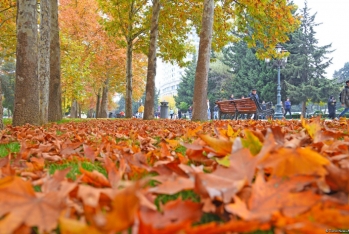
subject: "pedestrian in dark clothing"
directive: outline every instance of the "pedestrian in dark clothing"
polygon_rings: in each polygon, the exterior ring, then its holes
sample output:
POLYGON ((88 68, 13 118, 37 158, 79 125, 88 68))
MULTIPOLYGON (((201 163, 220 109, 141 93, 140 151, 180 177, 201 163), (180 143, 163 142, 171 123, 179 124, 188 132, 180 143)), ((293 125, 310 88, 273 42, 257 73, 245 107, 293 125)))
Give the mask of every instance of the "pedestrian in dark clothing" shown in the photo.
MULTIPOLYGON (((262 110, 266 110, 267 109, 265 101, 262 101, 262 102, 261 106, 262 110)), ((261 115, 261 119, 265 119, 265 115, 263 115, 265 114, 261 115)))
POLYGON ((181 119, 182 115, 181 111, 182 110, 178 109, 178 118, 181 119))
POLYGON ((229 99, 230 100, 234 100, 234 95, 232 93, 229 99))
MULTIPOLYGON (((248 95, 251 99, 252 98, 254 97, 258 103, 260 102, 259 99, 259 97, 257 93, 256 89, 252 89, 251 93, 248 95)), ((254 113, 253 117, 256 121, 258 118, 259 117, 255 114, 254 113)), ((248 119, 252 118, 251 114, 248 114, 247 119, 248 119)))
POLYGON ((340 95, 341 97, 341 101, 340 99, 342 106, 345 106, 345 108, 342 112, 338 117, 338 118, 342 117, 345 113, 349 111, 349 80, 347 80, 346 83, 346 85, 342 91, 340 95))
POLYGON ((192 117, 192 113, 193 109, 191 105, 188 110, 189 114, 189 119, 193 118, 192 117))
POLYGON ((288 112, 289 113, 292 119, 291 107, 291 103, 289 98, 287 98, 287 100, 285 102, 285 109, 284 118, 288 112))
POLYGON ((252 89, 251 93, 248 95, 251 99, 252 97, 256 98, 256 99, 259 104, 260 100, 259 102, 259 97, 257 93, 256 89, 252 89))
POLYGON ((332 119, 336 118, 335 117, 336 107, 336 101, 333 96, 330 96, 328 100, 328 109, 329 115, 328 117, 332 119))

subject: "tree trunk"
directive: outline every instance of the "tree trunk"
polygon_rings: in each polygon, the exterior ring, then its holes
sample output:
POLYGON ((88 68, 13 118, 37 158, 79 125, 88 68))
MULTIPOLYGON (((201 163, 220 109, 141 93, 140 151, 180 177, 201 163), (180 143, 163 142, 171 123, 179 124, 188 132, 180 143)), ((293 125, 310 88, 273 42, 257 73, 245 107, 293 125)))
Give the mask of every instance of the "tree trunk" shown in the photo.
POLYGON ((126 69, 126 97, 125 102, 126 118, 131 118, 132 116, 132 81, 133 77, 132 70, 132 56, 133 42, 130 40, 128 40, 127 48, 126 69))
POLYGON ((87 114, 87 118, 93 118, 93 114, 94 110, 93 109, 89 109, 87 114))
POLYGON ((13 126, 23 125, 27 123, 35 125, 38 125, 40 121, 39 114, 39 92, 38 69, 38 49, 37 44, 38 40, 37 15, 37 0, 17 0, 17 41, 16 64, 16 77, 15 94, 14 109, 13 126))
POLYGON ((97 98, 96 109, 96 113, 95 117, 98 118, 100 117, 100 88, 98 91, 97 98))
MULTIPOLYGON (((2 86, 1 81, 2 83, 2 79, 0 79, 0 129, 1 131, 4 127, 3 122, 3 112, 2 97, 2 88, 1 88, 2 86)), ((9 115, 9 110, 8 112, 8 117, 9 115)))
POLYGON ((51 28, 50 35, 51 39, 50 48, 50 77, 49 88, 48 121, 58 121, 62 119, 62 113, 61 92, 61 88, 60 65, 60 46, 59 37, 58 14, 58 4, 57 0, 51 0, 51 28))
POLYGON ((192 120, 196 121, 201 120, 207 120, 208 116, 207 115, 207 86, 210 57, 211 46, 212 34, 213 21, 214 13, 214 0, 204 0, 204 7, 202 19, 202 26, 200 34, 200 40, 198 58, 197 66, 195 76, 194 92, 193 103, 193 111, 192 120))
POLYGON ((154 119, 154 110, 155 88, 156 65, 156 51, 157 47, 158 29, 158 21, 160 10, 160 0, 153 0, 153 7, 150 36, 150 43, 148 57, 148 67, 147 74, 146 93, 145 104, 144 115, 144 119, 147 120, 154 119))
POLYGON ((303 118, 307 117, 306 114, 306 103, 304 100, 302 103, 302 114, 303 118))
POLYGON ((79 118, 81 118, 81 106, 78 102, 77 104, 78 112, 77 111, 78 117, 79 118))
POLYGON ((48 109, 49 89, 50 67, 50 25, 51 9, 51 5, 50 0, 40 0, 40 11, 41 15, 40 28, 39 54, 39 66, 40 98, 40 124, 46 124, 48 121, 48 109))
POLYGON ((105 82, 103 87, 102 94, 101 107, 100 118, 108 118, 108 92, 109 78, 107 78, 105 82))
POLYGON ((70 117, 71 118, 77 118, 78 110, 78 104, 76 100, 74 99, 71 106, 70 117))

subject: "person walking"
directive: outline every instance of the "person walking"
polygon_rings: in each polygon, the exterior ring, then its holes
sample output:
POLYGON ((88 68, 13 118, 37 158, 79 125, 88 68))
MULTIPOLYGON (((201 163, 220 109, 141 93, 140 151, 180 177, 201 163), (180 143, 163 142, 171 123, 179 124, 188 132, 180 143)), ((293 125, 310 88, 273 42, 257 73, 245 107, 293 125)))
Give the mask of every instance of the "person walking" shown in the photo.
POLYGON ((182 117, 182 113, 180 109, 178 109, 178 119, 181 119, 182 117))
POLYGON ((210 106, 209 99, 207 99, 207 105, 208 109, 207 110, 207 115, 209 121, 211 119, 211 115, 210 106))
POLYGON ((345 113, 349 111, 349 80, 347 80, 345 86, 341 92, 340 97, 340 101, 343 107, 344 105, 345 109, 339 114, 338 118, 342 117, 345 113))
MULTIPOLYGON (((259 99, 259 95, 258 97, 257 91, 254 87, 251 91, 251 92, 248 96, 248 97, 253 98, 255 98, 258 103, 260 102, 259 99)), ((248 114, 247 117, 247 119, 251 119, 253 118, 255 120, 259 119, 257 118, 259 117, 255 114, 248 114)))
POLYGON ((217 104, 214 106, 214 119, 219 119, 219 108, 217 104))
POLYGON ((139 117, 139 118, 143 118, 144 108, 143 104, 141 104, 138 109, 139 117))
POLYGON ((330 96, 328 100, 328 110, 329 114, 328 117, 332 119, 336 118, 335 117, 336 107, 336 101, 333 96, 330 96))
POLYGON ((285 104, 285 109, 284 118, 288 112, 289 113, 292 120, 291 105, 291 103, 289 98, 287 98, 287 99, 284 104, 285 104))
POLYGON ((192 117, 192 113, 193 109, 192 106, 189 106, 188 112, 189 114, 189 119, 193 118, 192 117))
POLYGON ((253 97, 256 98, 256 99, 259 104, 260 100, 259 102, 259 97, 257 93, 257 90, 256 89, 252 89, 250 94, 247 96, 251 98, 253 97))
POLYGON ((174 111, 171 107, 169 114, 170 112, 170 118, 173 119, 174 111))

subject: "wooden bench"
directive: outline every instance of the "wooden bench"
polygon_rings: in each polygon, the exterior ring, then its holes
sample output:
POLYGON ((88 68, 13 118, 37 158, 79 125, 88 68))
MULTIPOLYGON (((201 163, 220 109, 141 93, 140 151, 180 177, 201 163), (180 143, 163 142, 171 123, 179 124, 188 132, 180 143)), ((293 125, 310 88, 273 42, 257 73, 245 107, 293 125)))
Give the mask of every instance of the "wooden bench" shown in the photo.
MULTIPOLYGON (((236 119, 242 114, 255 114, 254 119, 258 119, 260 114, 261 115, 268 117, 272 117, 274 113, 274 109, 271 108, 272 104, 270 103, 266 103, 267 110, 263 110, 262 107, 254 97, 250 98, 240 99, 236 99, 227 101, 220 101, 216 102, 219 108, 221 113, 234 115, 235 120, 236 119)), ((221 120, 221 116, 220 114, 220 118, 221 120)))
POLYGON ((219 101, 215 102, 218 106, 220 111, 219 112, 219 119, 223 118, 222 117, 222 115, 230 115, 235 118, 236 118, 235 115, 237 114, 237 110, 235 104, 234 105, 233 100, 227 100, 225 101, 219 101))

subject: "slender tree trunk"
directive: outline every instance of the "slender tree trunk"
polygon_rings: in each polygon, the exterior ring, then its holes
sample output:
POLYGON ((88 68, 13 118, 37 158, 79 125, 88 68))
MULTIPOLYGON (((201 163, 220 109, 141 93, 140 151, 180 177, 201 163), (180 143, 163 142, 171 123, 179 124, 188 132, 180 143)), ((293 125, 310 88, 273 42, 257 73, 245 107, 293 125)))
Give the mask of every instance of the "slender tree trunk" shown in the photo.
POLYGON ((81 118, 81 106, 78 102, 77 104, 77 109, 78 111, 77 112, 78 118, 81 118))
POLYGON ((61 88, 60 65, 60 46, 59 37, 58 14, 58 0, 51 0, 51 28, 50 35, 51 39, 50 48, 50 78, 49 89, 48 120, 51 121, 57 121, 62 119, 62 113, 61 92, 61 88))
MULTIPOLYGON (((2 79, 0 79, 0 129, 1 131, 4 127, 3 122, 3 112, 2 97, 2 88, 1 88, 2 86, 1 81, 2 83, 2 79)), ((8 111, 8 117, 9 115, 9 109, 8 111)))
POLYGON ((126 95, 125 102, 126 118, 131 118, 132 116, 132 81, 133 77, 132 70, 132 63, 133 43, 129 38, 127 47, 126 70, 126 95))
POLYGON ((100 114, 100 90, 99 88, 97 96, 96 111, 96 116, 94 117, 98 118, 101 116, 99 116, 100 114))
POLYGON ((147 74, 146 93, 145 104, 144 115, 144 119, 148 120, 154 118, 154 110, 155 88, 156 65, 156 51, 157 47, 158 29, 158 21, 160 10, 160 0, 153 0, 153 7, 151 27, 150 36, 150 42, 148 58, 148 67, 147 74))
POLYGON ((35 125, 38 125, 40 121, 39 114, 39 92, 38 69, 38 49, 37 44, 38 40, 37 15, 37 0, 17 0, 17 41, 16 64, 16 78, 15 93, 13 126, 23 125, 27 123, 35 125))
POLYGON ((70 117, 71 118, 77 118, 78 108, 78 104, 76 100, 74 99, 71 106, 70 117))
POLYGON ((108 77, 104 83, 104 84, 102 92, 101 108, 100 118, 108 118, 108 91, 109 79, 108 77))
POLYGON ((302 103, 302 115, 304 119, 306 116, 306 103, 304 100, 302 103))
POLYGON ((40 28, 39 54, 39 70, 40 92, 40 123, 45 125, 48 121, 48 110, 49 90, 50 68, 50 30, 51 4, 51 0, 40 0, 40 11, 41 15, 40 28))
POLYGON ((214 14, 214 0, 204 0, 204 7, 202 19, 202 26, 200 34, 200 40, 198 58, 197 66, 195 76, 194 92, 193 103, 193 111, 192 120, 196 121, 199 120, 207 120, 207 86, 210 57, 211 46, 212 36, 213 20, 214 14))

